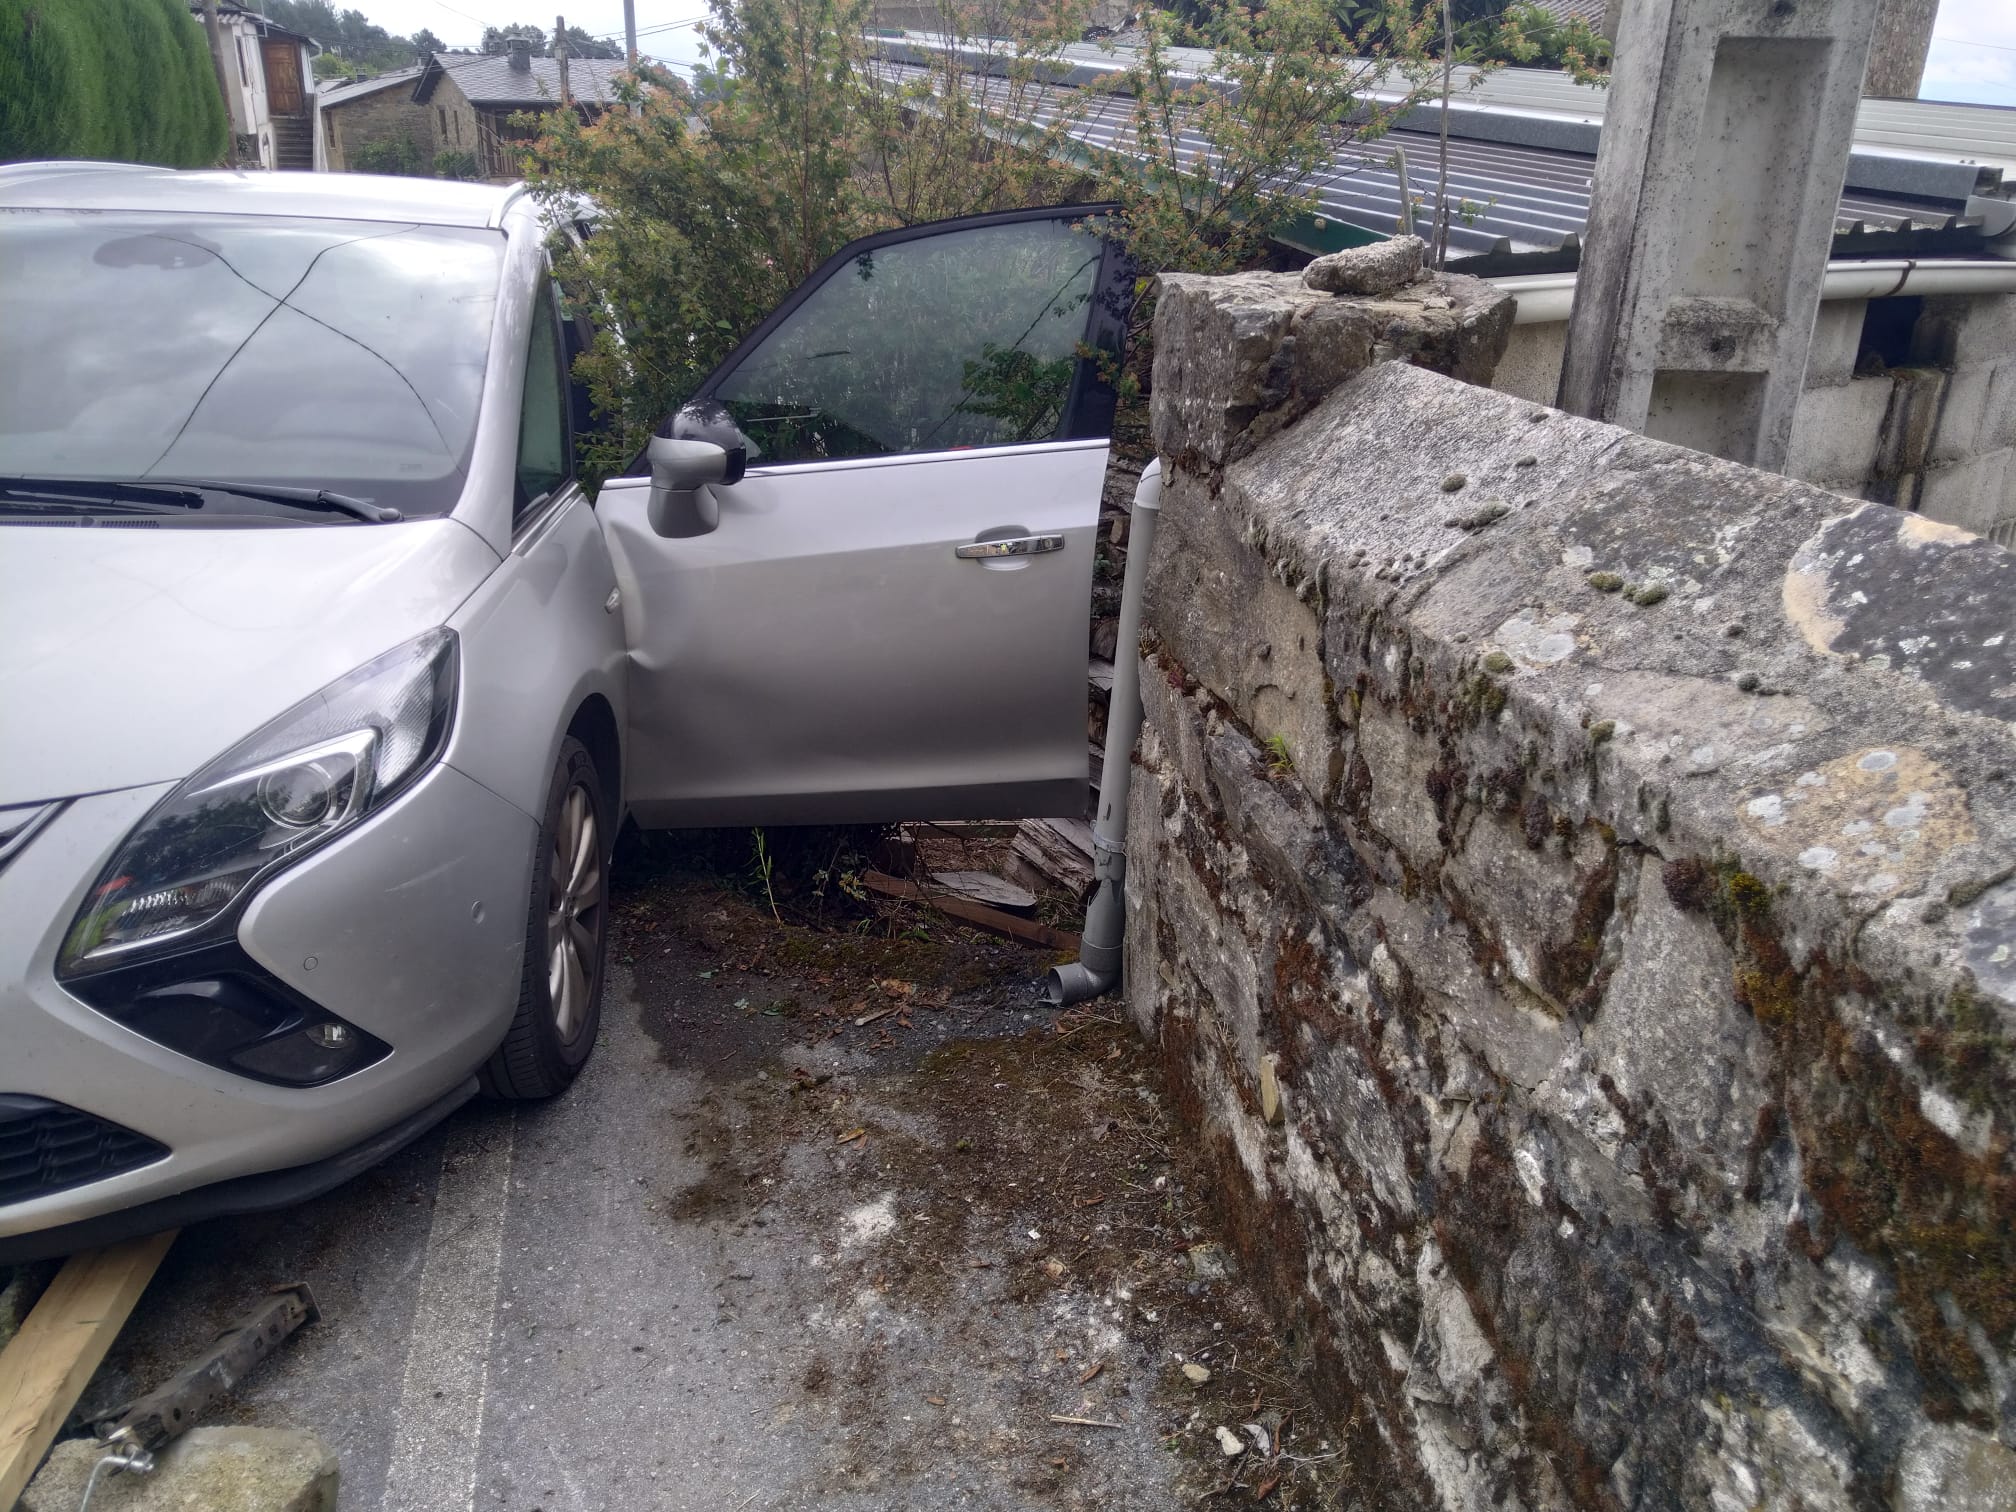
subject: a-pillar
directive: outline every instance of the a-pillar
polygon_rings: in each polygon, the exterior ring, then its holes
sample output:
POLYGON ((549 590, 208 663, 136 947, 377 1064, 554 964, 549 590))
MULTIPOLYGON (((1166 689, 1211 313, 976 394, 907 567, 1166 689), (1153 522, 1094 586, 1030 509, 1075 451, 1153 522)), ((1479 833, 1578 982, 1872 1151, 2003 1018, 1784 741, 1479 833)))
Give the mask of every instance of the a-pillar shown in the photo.
POLYGON ((1559 393, 1561 408, 1762 468, 1782 468, 1803 378, 1879 0, 1633 0, 1624 13, 1603 127, 1559 393))

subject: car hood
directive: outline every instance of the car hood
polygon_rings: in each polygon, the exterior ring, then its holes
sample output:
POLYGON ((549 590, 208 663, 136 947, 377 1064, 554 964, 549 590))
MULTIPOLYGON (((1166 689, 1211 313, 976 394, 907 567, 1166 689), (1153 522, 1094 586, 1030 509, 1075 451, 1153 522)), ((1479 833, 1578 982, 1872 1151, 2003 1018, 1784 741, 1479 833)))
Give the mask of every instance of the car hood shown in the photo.
POLYGON ((376 526, 324 525, 241 529, 0 525, 0 807, 180 779, 296 703, 365 661, 446 620, 499 561, 477 534, 451 519, 376 526))

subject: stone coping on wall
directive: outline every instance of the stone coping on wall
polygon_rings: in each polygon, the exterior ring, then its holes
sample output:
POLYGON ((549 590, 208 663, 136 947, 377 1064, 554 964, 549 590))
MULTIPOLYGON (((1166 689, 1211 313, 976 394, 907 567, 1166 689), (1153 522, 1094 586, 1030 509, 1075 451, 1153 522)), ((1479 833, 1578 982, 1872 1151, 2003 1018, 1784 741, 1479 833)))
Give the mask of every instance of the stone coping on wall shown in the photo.
POLYGON ((1356 1424, 1368 1505, 1967 1506, 2016 1465, 2016 1172, 2016 559, 1981 538, 1479 388, 1504 341, 1493 302, 1456 279, 1429 279, 1382 301, 1317 296, 1284 275, 1165 280, 1157 326, 1155 434, 1171 478, 1145 615, 1145 727, 1130 821, 1128 999, 1224 1177, 1224 1198, 1356 1424))

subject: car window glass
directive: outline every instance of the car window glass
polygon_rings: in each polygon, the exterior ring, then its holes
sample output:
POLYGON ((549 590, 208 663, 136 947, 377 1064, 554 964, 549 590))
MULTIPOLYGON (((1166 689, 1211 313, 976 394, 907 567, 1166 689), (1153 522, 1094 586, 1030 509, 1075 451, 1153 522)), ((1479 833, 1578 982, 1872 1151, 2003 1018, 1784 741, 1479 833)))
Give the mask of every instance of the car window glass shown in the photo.
POLYGON ((327 488, 393 505, 410 514, 446 511, 459 497, 476 426, 504 240, 497 231, 290 217, 22 210, 0 224, 0 475, 189 478, 327 488))
POLYGON ((557 321, 550 286, 542 283, 533 321, 521 413, 517 466, 517 505, 521 511, 553 491, 569 476, 568 398, 562 381, 557 321))
POLYGON ((1062 217, 965 228, 863 251, 826 279, 717 385, 710 396, 724 404, 753 444, 751 461, 768 463, 1018 444, 1052 439, 1060 432, 1103 254, 1100 239, 1062 217))

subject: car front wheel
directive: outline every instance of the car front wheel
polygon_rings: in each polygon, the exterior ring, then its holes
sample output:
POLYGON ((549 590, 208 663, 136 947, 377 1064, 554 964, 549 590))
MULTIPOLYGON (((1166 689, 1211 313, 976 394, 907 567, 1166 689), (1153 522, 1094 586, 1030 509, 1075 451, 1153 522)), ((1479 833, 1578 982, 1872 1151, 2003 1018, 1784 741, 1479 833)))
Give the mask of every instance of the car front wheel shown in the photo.
POLYGON ((506 1038, 481 1072, 484 1090, 492 1096, 519 1100, 551 1097, 567 1088, 592 1051, 599 1023, 607 934, 607 880, 611 835, 607 800, 592 758, 580 741, 568 736, 559 751, 534 862, 523 973, 517 1011, 506 1038))

